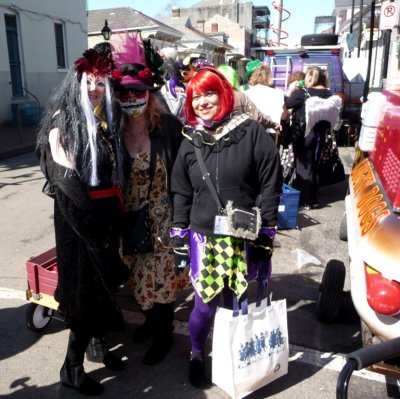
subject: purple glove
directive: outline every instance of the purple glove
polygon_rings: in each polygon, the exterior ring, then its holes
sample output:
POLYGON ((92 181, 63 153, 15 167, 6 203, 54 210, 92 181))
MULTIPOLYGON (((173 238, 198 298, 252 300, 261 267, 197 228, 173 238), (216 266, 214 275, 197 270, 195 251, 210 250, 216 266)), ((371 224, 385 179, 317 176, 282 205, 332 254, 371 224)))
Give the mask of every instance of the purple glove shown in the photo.
POLYGON ((261 259, 268 258, 272 256, 273 250, 273 238, 272 238, 267 234, 260 233, 256 240, 255 241, 250 243, 251 247, 251 251, 254 257, 254 258, 261 259))

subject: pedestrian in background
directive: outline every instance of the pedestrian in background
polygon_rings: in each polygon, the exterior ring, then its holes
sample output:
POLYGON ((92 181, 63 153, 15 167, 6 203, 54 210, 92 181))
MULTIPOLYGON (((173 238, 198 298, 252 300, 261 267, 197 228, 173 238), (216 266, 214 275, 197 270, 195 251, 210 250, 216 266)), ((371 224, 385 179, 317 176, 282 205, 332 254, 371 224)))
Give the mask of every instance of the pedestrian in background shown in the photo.
MULTIPOLYGON (((210 379, 206 371, 204 361, 204 348, 222 293, 229 304, 234 296, 241 298, 246 292, 248 283, 258 273, 267 272, 277 220, 278 205, 282 186, 282 174, 276 145, 260 124, 246 115, 232 115, 234 104, 234 93, 231 85, 221 73, 211 67, 199 69, 188 84, 186 93, 185 114, 189 125, 185 127, 185 136, 172 172, 172 190, 174 197, 174 207, 172 236, 178 260, 190 251, 191 281, 195 290, 195 304, 189 319, 189 328, 191 347, 189 378, 192 385, 198 388, 210 387, 210 379), (233 207, 249 210, 256 206, 257 196, 261 199, 257 217, 255 241, 234 237, 220 222, 225 211, 217 205, 203 176, 208 176, 200 168, 195 148, 200 148, 200 153, 211 180, 224 207, 233 207)), ((250 238, 250 232, 244 229, 243 234, 250 238)))
POLYGON ((279 129, 270 128, 266 129, 268 133, 272 134, 275 140, 275 135, 279 133, 282 115, 285 109, 284 106, 284 93, 279 89, 271 87, 272 81, 271 71, 269 66, 265 64, 260 64, 252 73, 248 82, 249 88, 244 92, 252 101, 263 115, 268 119, 272 121, 275 126, 279 127, 279 129))
POLYGON ((37 146, 41 167, 51 187, 54 197, 54 219, 58 272, 58 283, 55 293, 55 298, 59 304, 59 309, 70 332, 65 360, 60 372, 61 383, 86 395, 98 395, 104 387, 85 373, 83 365, 85 350, 101 352, 101 359, 110 370, 122 370, 125 362, 108 351, 103 338, 107 332, 124 329, 124 320, 115 298, 116 289, 127 277, 127 269, 119 254, 120 244, 120 229, 122 198, 120 188, 125 183, 125 157, 122 144, 121 113, 119 105, 114 97, 110 80, 119 76, 111 59, 103 56, 93 49, 89 49, 75 63, 49 102, 46 113, 41 123, 37 146))
MULTIPOLYGON (((282 116, 281 123, 282 128, 280 136, 280 143, 285 150, 290 145, 292 145, 293 141, 291 136, 292 130, 290 129, 291 121, 291 117, 294 110, 288 110, 285 105, 285 110, 282 116)), ((284 96, 290 96, 294 90, 300 89, 304 87, 304 83, 305 73, 300 71, 292 73, 288 78, 287 83, 287 90, 284 96)))
POLYGON ((262 65, 262 61, 258 59, 254 59, 256 60, 249 61, 246 65, 245 70, 246 68, 246 72, 243 78, 243 83, 240 87, 240 91, 245 91, 249 89, 249 81, 253 72, 261 65, 262 65))
POLYGON ((177 117, 183 122, 184 120, 184 115, 183 110, 185 99, 185 87, 183 83, 183 78, 180 70, 181 64, 178 58, 178 53, 175 48, 168 47, 158 50, 163 62, 160 69, 164 82, 160 90, 160 92, 165 101, 170 112, 177 117))
POLYGON ((262 124, 266 128, 272 128, 279 127, 279 123, 276 124, 260 111, 250 98, 246 94, 247 92, 240 91, 240 87, 239 76, 236 70, 231 67, 232 66, 222 64, 217 68, 225 77, 229 82, 234 90, 234 107, 232 111, 234 115, 239 115, 245 113, 262 124))
POLYGON ((292 119, 291 126, 296 167, 296 176, 292 186, 300 191, 300 204, 306 210, 318 205, 317 190, 317 184, 318 162, 320 157, 322 144, 325 140, 326 135, 333 126, 326 120, 319 119, 312 127, 309 133, 306 135, 306 125, 305 106, 306 100, 310 97, 318 97, 326 99, 332 96, 332 94, 328 87, 329 83, 327 71, 318 67, 311 67, 307 69, 305 76, 304 89, 295 84, 290 87, 289 95, 285 97, 285 102, 287 109, 292 110, 292 119))

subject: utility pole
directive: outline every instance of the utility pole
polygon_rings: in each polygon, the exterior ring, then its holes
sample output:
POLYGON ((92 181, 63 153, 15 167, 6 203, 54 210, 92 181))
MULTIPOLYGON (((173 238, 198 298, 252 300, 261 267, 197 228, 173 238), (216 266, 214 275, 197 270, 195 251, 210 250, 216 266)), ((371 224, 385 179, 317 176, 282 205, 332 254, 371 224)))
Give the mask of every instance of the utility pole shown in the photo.
POLYGON ((371 67, 372 61, 373 39, 374 28, 375 18, 375 0, 371 1, 370 24, 370 32, 368 60, 367 72, 365 82, 363 96, 363 102, 365 103, 367 100, 367 98, 370 86, 371 67))
MULTIPOLYGON (((355 0, 352 0, 351 15, 350 23, 350 27, 349 31, 350 35, 353 35, 353 26, 354 14, 355 0)), ((349 57, 347 58, 351 58, 351 51, 349 51, 349 57)))
POLYGON ((363 25, 362 20, 363 22, 363 0, 360 0, 360 4, 359 19, 358 39, 358 48, 357 55, 358 59, 360 57, 361 37, 363 25))
POLYGON ((275 12, 273 28, 274 39, 273 41, 277 43, 280 43, 281 39, 281 32, 282 14, 283 0, 276 0, 275 2, 274 0, 275 6, 275 12))

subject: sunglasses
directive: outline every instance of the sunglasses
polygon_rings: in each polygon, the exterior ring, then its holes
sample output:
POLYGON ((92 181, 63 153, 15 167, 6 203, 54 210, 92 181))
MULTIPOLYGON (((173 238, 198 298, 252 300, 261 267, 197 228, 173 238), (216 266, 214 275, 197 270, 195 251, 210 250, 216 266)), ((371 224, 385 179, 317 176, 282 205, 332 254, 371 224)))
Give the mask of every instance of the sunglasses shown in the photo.
POLYGON ((133 97, 140 98, 144 97, 147 91, 145 90, 128 90, 124 91, 120 91, 116 93, 117 98, 121 100, 124 99, 128 99, 133 97))

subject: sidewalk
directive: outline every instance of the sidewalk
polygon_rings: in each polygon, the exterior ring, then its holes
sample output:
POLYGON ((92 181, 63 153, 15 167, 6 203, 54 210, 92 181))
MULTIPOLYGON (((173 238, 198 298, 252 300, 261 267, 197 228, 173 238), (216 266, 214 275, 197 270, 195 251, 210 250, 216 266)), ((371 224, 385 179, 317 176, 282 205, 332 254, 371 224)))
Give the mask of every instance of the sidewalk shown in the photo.
POLYGON ((6 124, 0 125, 0 160, 12 157, 32 151, 35 147, 36 143, 37 126, 31 125, 23 125, 19 126, 9 123, 11 124, 6 124))

